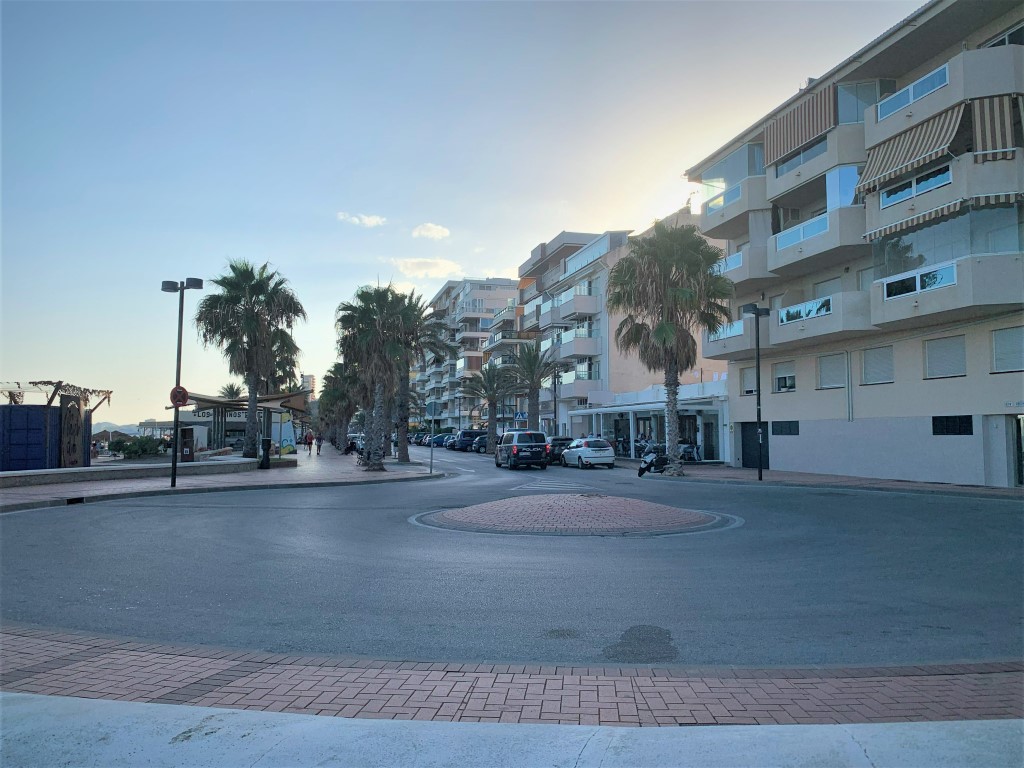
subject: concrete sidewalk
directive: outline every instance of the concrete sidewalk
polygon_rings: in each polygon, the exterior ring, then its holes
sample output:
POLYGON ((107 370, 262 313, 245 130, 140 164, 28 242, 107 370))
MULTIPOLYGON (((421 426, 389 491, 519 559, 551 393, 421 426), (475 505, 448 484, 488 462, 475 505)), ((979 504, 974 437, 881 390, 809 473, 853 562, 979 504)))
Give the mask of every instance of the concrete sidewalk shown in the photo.
POLYGON ((362 720, 152 704, 142 704, 0 692, 3 731, 0 761, 25 768, 65 765, 113 768, 121 765, 251 767, 330 765, 428 768, 486 766, 592 768, 768 766, 980 768, 1022 765, 1023 720, 865 725, 654 728, 650 729, 577 726, 430 723, 362 720))

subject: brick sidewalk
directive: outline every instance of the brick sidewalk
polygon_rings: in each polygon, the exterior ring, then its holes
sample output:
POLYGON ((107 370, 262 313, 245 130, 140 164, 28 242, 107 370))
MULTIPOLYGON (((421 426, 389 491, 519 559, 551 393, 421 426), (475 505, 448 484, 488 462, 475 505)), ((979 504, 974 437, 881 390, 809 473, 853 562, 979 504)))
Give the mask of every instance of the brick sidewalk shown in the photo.
POLYGON ((7 625, 0 633, 0 686, 3 690, 41 694, 365 718, 447 721, 662 726, 719 724, 856 723, 1024 718, 1024 664, 1017 662, 874 668, 791 669, 574 667, 521 664, 459 664, 303 656, 129 641, 80 633, 7 625))

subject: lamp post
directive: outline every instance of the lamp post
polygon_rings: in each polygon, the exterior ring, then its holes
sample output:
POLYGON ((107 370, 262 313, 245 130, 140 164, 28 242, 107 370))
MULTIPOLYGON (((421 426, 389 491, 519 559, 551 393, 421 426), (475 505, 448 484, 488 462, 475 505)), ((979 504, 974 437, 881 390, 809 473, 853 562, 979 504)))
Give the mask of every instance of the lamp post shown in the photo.
MULTIPOLYGON (((184 291, 190 289, 203 289, 203 280, 189 277, 184 282, 172 281, 162 281, 161 288, 163 292, 173 293, 177 292, 179 297, 177 337, 175 388, 180 388, 181 372, 182 332, 183 328, 184 291)), ((176 487, 177 461, 180 440, 179 433, 179 407, 176 403, 174 409, 173 446, 171 476, 171 488, 176 487)))
POLYGON ((758 439, 758 480, 763 481, 763 444, 764 440, 761 410, 761 382, 760 359, 760 319, 770 315, 770 309, 760 307, 755 303, 749 303, 742 306, 741 310, 744 315, 752 315, 755 319, 755 374, 757 431, 758 439))

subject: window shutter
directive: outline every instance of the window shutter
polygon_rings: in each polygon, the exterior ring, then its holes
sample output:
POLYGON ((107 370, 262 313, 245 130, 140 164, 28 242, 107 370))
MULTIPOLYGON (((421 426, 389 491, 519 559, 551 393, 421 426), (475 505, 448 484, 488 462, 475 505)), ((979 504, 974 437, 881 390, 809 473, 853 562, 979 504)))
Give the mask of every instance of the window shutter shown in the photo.
POLYGON ((893 368, 893 346, 886 346, 877 348, 865 349, 862 354, 863 369, 862 380, 864 384, 888 383, 894 381, 893 368))
POLYGON ((778 392, 795 390, 795 361, 786 361, 788 362, 778 363, 773 366, 774 385, 773 391, 778 392))
POLYGON ((819 388, 838 388, 845 387, 846 381, 846 367, 844 354, 832 354, 818 357, 819 388))
POLYGON ((756 377, 755 368, 741 368, 741 394, 754 394, 756 391, 756 377))
POLYGON ((994 372, 1017 371, 1024 370, 1024 326, 1020 326, 993 331, 993 344, 994 348, 993 367, 994 372))
POLYGON ((926 378, 933 378, 966 375, 965 336, 961 335, 925 341, 926 372, 926 378))

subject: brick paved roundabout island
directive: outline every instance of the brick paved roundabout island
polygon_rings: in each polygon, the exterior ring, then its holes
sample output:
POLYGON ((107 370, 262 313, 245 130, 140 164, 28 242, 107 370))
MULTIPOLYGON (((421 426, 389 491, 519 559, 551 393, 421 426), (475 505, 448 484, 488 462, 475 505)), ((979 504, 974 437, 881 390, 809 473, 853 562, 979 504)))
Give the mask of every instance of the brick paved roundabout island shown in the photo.
POLYGON ((647 726, 887 722, 1024 717, 1020 658, 1020 518, 1015 502, 821 490, 735 487, 638 480, 623 472, 488 473, 484 476, 380 486, 254 491, 133 499, 3 515, 3 615, 0 681, 3 691, 365 718, 647 726))

